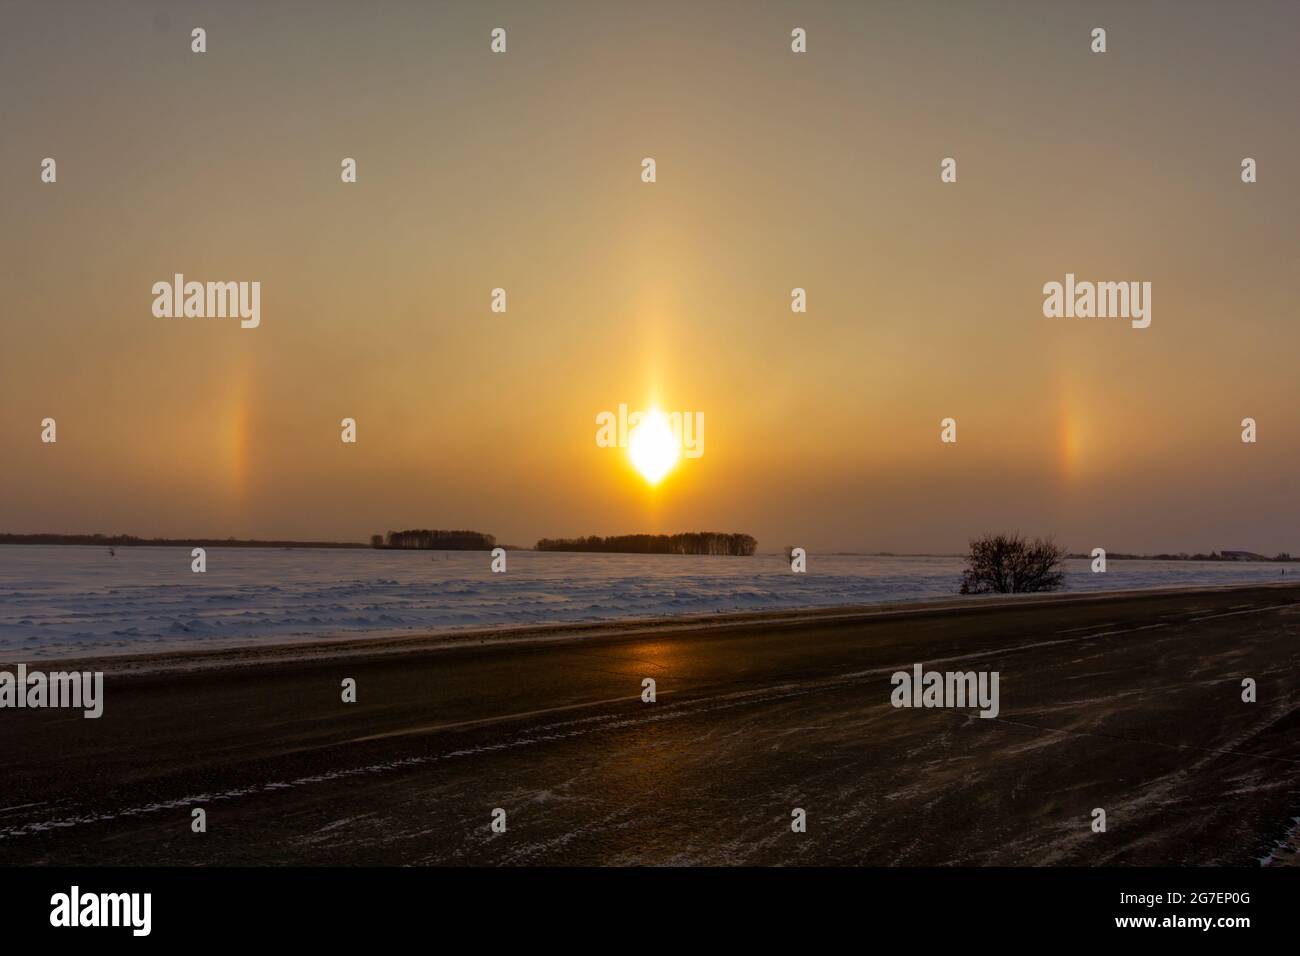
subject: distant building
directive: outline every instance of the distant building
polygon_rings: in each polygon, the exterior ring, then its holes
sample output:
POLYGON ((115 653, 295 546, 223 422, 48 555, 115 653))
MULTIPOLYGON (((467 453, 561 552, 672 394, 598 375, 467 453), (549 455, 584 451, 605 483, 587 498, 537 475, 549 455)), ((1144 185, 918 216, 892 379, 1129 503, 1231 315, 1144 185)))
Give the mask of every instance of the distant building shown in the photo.
POLYGON ((1220 552, 1221 557, 1227 560, 1249 561, 1260 560, 1269 560, 1264 556, 1256 553, 1245 551, 1240 551, 1224 550, 1220 552))

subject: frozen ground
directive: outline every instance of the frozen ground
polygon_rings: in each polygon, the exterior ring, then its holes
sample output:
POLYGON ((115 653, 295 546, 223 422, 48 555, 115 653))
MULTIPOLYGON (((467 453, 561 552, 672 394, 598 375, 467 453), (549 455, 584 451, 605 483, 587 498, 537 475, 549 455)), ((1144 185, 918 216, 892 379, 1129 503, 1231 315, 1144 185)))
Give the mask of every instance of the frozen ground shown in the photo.
MULTIPOLYGON (((954 596, 964 562, 956 557, 810 556, 807 574, 793 574, 780 554, 739 558, 509 552, 507 574, 491 574, 487 553, 306 549, 208 549, 206 574, 192 573, 187 548, 127 547, 110 556, 106 548, 67 546, 0 546, 0 655, 21 659, 141 652, 375 633, 426 632, 456 628, 663 617, 684 614, 880 603, 954 596)), ((1112 561, 1106 574, 1093 574, 1083 560, 1070 562, 1068 588, 1079 591, 1278 581, 1300 569, 1279 564, 1112 561)))
POLYGON ((1143 593, 1084 601, 1019 600, 772 621, 686 629, 663 625, 547 643, 469 643, 457 649, 383 640, 333 655, 329 646, 257 647, 199 669, 108 670, 103 716, 89 721, 49 707, 6 710, 0 722, 0 861, 7 865, 566 865, 1241 866, 1294 863, 1300 792, 1300 585, 1143 593), (971 708, 894 708, 891 674, 911 664, 1000 673, 1000 714, 984 720, 971 708), (191 810, 207 807, 209 832, 192 837, 191 810), (489 830, 492 807, 508 812, 508 832, 489 830), (1242 675, 1257 680, 1258 702, 1242 702, 1242 675), (340 681, 357 680, 357 702, 341 703, 340 681), (807 811, 807 832, 791 831, 793 807, 807 811), (1096 806, 1107 810, 1107 832, 1091 830, 1096 806), (653 676, 658 699, 642 701, 643 679, 653 676))

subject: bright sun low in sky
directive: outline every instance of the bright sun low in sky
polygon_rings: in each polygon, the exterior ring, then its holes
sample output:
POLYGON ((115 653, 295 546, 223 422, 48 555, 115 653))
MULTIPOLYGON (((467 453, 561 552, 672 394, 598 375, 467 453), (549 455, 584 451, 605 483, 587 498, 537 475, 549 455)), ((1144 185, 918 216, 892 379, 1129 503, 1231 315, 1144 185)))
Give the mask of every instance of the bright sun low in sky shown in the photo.
POLYGON ((657 409, 651 409, 631 432, 628 439, 628 455, 635 469, 652 485, 657 484, 675 465, 679 456, 678 440, 664 414, 657 409))

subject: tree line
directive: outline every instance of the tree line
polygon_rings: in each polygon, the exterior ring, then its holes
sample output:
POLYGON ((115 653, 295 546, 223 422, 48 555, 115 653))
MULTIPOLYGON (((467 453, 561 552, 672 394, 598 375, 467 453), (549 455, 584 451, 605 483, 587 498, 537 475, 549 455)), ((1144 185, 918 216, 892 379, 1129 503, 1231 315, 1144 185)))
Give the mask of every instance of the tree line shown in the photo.
POLYGON ((217 539, 213 538, 144 538, 128 535, 38 533, 32 534, 15 534, 5 533, 0 535, 0 545, 90 545, 112 547, 177 547, 302 548, 364 548, 365 544, 354 542, 240 539, 234 538, 217 539))
MULTIPOLYGON (((1281 552, 1272 557, 1246 552, 1223 552, 1213 551, 1209 553, 1160 553, 1148 555, 1108 552, 1107 560, 1142 560, 1211 562, 1215 561, 1234 562, 1292 562, 1297 560, 1288 552, 1281 552)), ((1071 554, 1075 558, 1090 558, 1088 554, 1071 554)))
POLYGON ((496 547, 496 539, 494 535, 465 530, 411 529, 400 531, 388 531, 385 536, 373 535, 371 539, 371 547, 394 549, 456 550, 491 550, 496 547))
POLYGON ((568 539, 540 539, 536 545, 536 551, 704 555, 739 556, 751 556, 755 553, 757 542, 751 535, 740 533, 695 532, 669 535, 634 534, 603 537, 595 535, 568 539))

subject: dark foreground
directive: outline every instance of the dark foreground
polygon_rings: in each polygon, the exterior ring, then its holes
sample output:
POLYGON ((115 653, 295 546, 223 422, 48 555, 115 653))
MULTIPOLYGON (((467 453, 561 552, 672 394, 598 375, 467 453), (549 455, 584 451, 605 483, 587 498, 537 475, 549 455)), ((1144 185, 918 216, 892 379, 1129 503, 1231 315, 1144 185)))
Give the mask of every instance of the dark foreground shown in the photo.
POLYGON ((714 627, 629 629, 562 642, 432 648, 419 642, 204 657, 114 663, 105 680, 105 713, 98 721, 65 711, 0 711, 0 864, 804 864, 933 865, 1256 864, 1271 853, 1283 863, 1294 855, 1281 849, 1300 814, 1300 588, 1254 587, 754 620, 714 627), (1000 670, 1001 714, 982 720, 973 711, 894 709, 889 675, 919 662, 938 670, 1000 670), (343 678, 357 680, 358 703, 340 702, 343 678), (1258 703, 1241 702, 1243 677, 1257 680, 1258 703), (793 808, 807 811, 807 833, 790 832, 793 808), (640 700, 644 677, 657 681, 658 702, 640 700), (1092 810, 1105 808, 1108 832, 1092 833, 1092 810), (190 831, 195 807, 207 812, 207 833, 190 831), (506 810, 506 833, 489 830, 494 808, 506 810))

